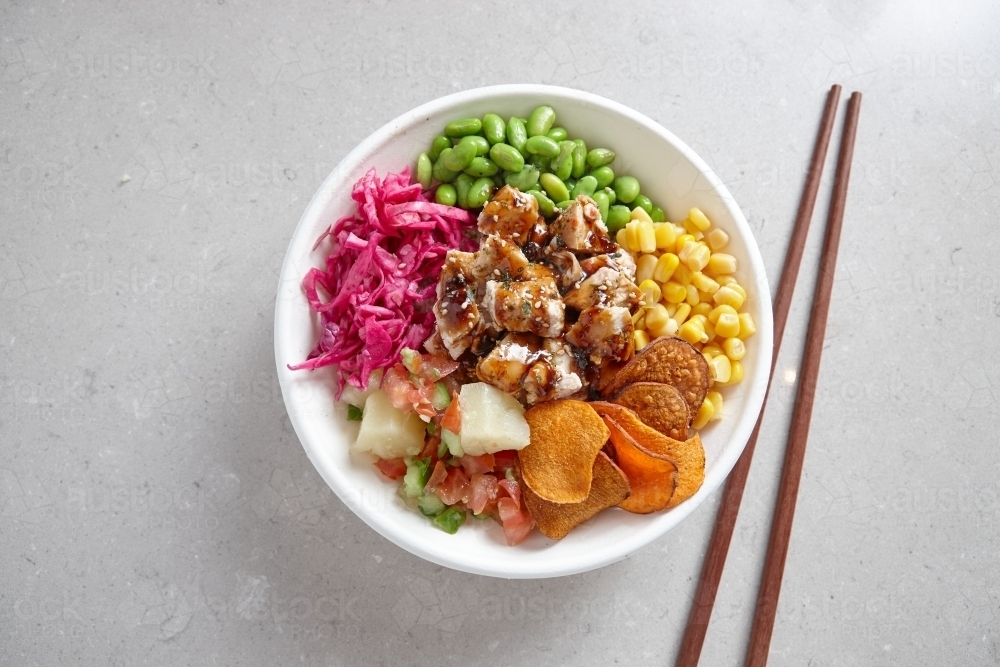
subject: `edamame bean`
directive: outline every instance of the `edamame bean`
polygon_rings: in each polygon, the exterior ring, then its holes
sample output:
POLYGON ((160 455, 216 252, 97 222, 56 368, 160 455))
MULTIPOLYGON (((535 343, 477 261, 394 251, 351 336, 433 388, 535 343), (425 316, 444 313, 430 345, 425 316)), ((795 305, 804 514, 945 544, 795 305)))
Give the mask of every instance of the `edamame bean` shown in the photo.
POLYGON ((585 142, 581 139, 574 140, 575 146, 573 153, 573 160, 572 177, 578 179, 583 176, 586 171, 587 165, 586 163, 587 149, 585 142))
POLYGON ((495 162, 485 157, 475 157, 471 162, 469 166, 465 169, 465 173, 475 178, 494 176, 498 172, 499 168, 495 162))
POLYGON ((444 134, 449 137, 462 137, 479 133, 482 128, 482 122, 477 118, 466 118, 448 123, 445 127, 444 134))
POLYGON ((534 109, 529 116, 526 127, 528 137, 542 136, 546 135, 553 126, 556 116, 554 109, 549 106, 543 105, 534 109))
POLYGON ((557 209, 565 210, 575 201, 571 199, 567 199, 556 204, 557 209))
POLYGON ((450 157, 453 148, 445 148, 440 154, 432 169, 432 175, 435 180, 446 183, 454 181, 459 172, 451 170, 444 166, 445 159, 450 157))
POLYGON ((432 178, 433 165, 429 156, 427 153, 421 153, 418 157, 417 161, 416 172, 417 180, 421 185, 423 189, 427 189, 431 186, 432 178))
POLYGON ((469 191, 475 180, 470 174, 462 173, 456 179, 454 184, 457 194, 457 205, 464 209, 468 208, 467 200, 469 191))
POLYGON ((504 142, 506 137, 506 125, 503 120, 498 114, 488 113, 482 118, 482 128, 486 138, 491 145, 504 142))
POLYGON ((654 222, 665 222, 666 218, 665 215, 665 211, 661 207, 657 206, 653 206, 650 215, 654 222))
POLYGON ((554 174, 550 173, 544 173, 540 175, 539 182, 544 190, 554 201, 561 202, 569 198, 569 191, 564 182, 554 174))
POLYGON ((435 193, 435 200, 437 203, 449 206, 454 206, 457 200, 457 193, 455 188, 449 184, 445 183, 440 185, 439 185, 435 193))
POLYGON ((546 134, 549 138, 557 142, 561 142, 568 139, 568 133, 566 129, 562 127, 552 127, 546 134))
POLYGON ((571 192, 571 198, 575 199, 578 195, 593 195, 597 188, 597 180, 592 176, 588 175, 583 177, 576 183, 571 192))
POLYGON ((513 146, 505 143, 499 143, 492 146, 490 150, 490 158, 502 169, 509 172, 520 172, 524 167, 524 158, 519 150, 513 146))
POLYGON ((462 138, 460 143, 465 142, 473 143, 476 151, 475 156, 484 156, 489 152, 490 144, 484 137, 476 135, 471 135, 462 138))
POLYGON ((526 142, 525 147, 526 151, 530 154, 539 154, 549 158, 553 158, 559 155, 560 149, 558 144, 547 136, 539 135, 530 137, 526 142))
POLYGON ((450 152, 442 152, 443 166, 451 171, 460 172, 466 168, 476 156, 476 144, 469 142, 463 140, 453 147, 450 152))
POLYGON ((550 165, 553 173, 563 180, 567 179, 571 176, 573 164, 573 152, 576 147, 575 142, 569 141, 564 141, 559 143, 559 154, 552 160, 550 165))
POLYGON ((508 174, 505 179, 505 183, 522 191, 526 191, 537 184, 540 173, 538 169, 532 165, 525 165, 523 169, 519 172, 508 174))
POLYGON ((507 123, 506 143, 523 153, 525 143, 528 137, 525 122, 521 119, 512 116, 507 123))
POLYGON ((448 148, 451 148, 452 144, 451 140, 447 137, 443 135, 438 135, 432 140, 431 149, 428 154, 433 164, 436 161, 442 151, 448 148))
POLYGON ((606 187, 602 190, 608 195, 610 205, 614 205, 617 200, 617 196, 614 190, 610 187, 606 187))
POLYGON ((573 178, 569 178, 564 180, 564 182, 568 190, 571 191, 576 186, 577 180, 573 178))
POLYGON ((616 177, 613 183, 613 188, 616 192, 617 198, 621 203, 626 204, 633 202, 640 193, 640 187, 638 181, 633 176, 622 176, 616 177))
POLYGON ((546 217, 550 217, 554 214, 555 204, 545 193, 537 190, 531 190, 527 193, 535 198, 538 203, 539 212, 546 217))
POLYGON ((627 206, 621 205, 611 205, 608 214, 606 221, 606 225, 612 238, 614 238, 617 233, 620 229, 624 228, 630 219, 631 213, 627 206))
POLYGON ((484 177, 477 180, 473 183, 467 197, 467 204, 470 209, 482 207, 489 199, 495 183, 489 178, 484 177))
POLYGON ((602 190, 593 193, 592 198, 598 206, 601 215, 601 219, 606 221, 608 217, 609 203, 609 199, 606 193, 602 190))
POLYGON ((650 199, 644 195, 640 194, 634 199, 633 204, 638 207, 643 209, 646 213, 651 215, 652 211, 652 203, 650 199))
POLYGON ((590 175, 596 179, 598 183, 598 187, 603 188, 612 184, 615 177, 613 170, 608 166, 602 166, 592 171, 590 175))
POLYGON ((588 153, 587 158, 587 163, 591 169, 595 169, 599 167, 607 165, 613 162, 616 156, 615 152, 609 149, 603 148, 595 148, 588 153))

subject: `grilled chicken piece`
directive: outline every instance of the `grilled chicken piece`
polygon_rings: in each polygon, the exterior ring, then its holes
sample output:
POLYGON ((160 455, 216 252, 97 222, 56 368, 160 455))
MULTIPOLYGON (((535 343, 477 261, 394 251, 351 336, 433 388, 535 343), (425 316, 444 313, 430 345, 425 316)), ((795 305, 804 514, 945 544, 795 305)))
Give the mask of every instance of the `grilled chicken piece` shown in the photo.
POLYGON ((475 253, 475 260, 472 267, 472 272, 478 280, 498 279, 511 279, 520 280, 522 272, 528 265, 528 261, 519 247, 494 233, 485 237, 481 242, 479 251, 475 253))
POLYGON ((583 390, 583 384, 580 373, 571 349, 562 340, 549 338, 544 341, 544 356, 533 363, 527 371, 521 382, 525 392, 527 402, 531 404, 574 396, 583 390))
POLYGON ((550 254, 564 248, 583 254, 611 253, 617 247, 609 236, 607 228, 601 218, 597 204, 586 195, 579 195, 548 228, 553 237, 548 246, 550 254))
POLYGON ((510 186, 504 186, 494 196, 492 200, 485 205, 478 219, 478 230, 484 234, 499 234, 503 239, 511 241, 519 245, 529 241, 529 235, 538 220, 538 204, 534 198, 510 186))
POLYGON ((559 270, 559 282, 560 288, 564 290, 572 286, 583 278, 583 273, 580 263, 574 254, 568 250, 560 250, 551 253, 548 259, 559 270))
POLYGON ((631 355, 633 344, 633 324, 628 308, 620 306, 593 306, 581 312, 578 321, 571 326, 565 337, 568 342, 586 352, 592 362, 597 364, 607 357, 622 362, 631 355))
POLYGON ((508 333, 491 352, 480 360, 476 368, 476 374, 479 379, 511 395, 518 396, 521 392, 521 383, 531 364, 541 356, 540 350, 541 342, 537 336, 529 333, 508 333))
POLYGON ((437 287, 437 300, 433 308, 438 332, 444 345, 452 359, 458 359, 469 347, 474 339, 485 327, 476 299, 476 282, 472 270, 475 254, 449 249, 442 269, 437 287))
POLYGON ((506 282, 491 280, 487 282, 482 304, 484 309, 499 328, 517 332, 530 332, 543 337, 556 337, 562 334, 564 323, 565 309, 554 280, 551 276, 516 282, 506 282))
POLYGON ((614 264, 608 264, 599 268, 577 284, 564 295, 564 302, 567 306, 582 311, 593 306, 622 306, 630 310, 634 309, 641 301, 642 296, 640 290, 627 275, 614 264))
POLYGON ((599 269, 603 267, 609 267, 622 272, 632 281, 635 282, 636 266, 635 262, 630 253, 618 249, 613 252, 606 254, 591 256, 580 261, 580 265, 583 272, 588 275, 595 273, 599 269))

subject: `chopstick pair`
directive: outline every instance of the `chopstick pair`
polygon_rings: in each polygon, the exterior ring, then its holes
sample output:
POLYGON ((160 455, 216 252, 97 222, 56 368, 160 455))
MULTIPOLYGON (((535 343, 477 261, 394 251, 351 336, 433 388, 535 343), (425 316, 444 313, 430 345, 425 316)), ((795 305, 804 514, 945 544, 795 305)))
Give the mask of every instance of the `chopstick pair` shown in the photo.
MULTIPOLYGON (((750 642, 745 663, 746 667, 760 667, 766 664, 790 536, 819 369, 845 205, 862 93, 855 92, 851 95, 843 131, 827 225, 794 410, 761 584, 758 593, 750 642)), ((764 412, 763 406, 750 439, 727 481, 675 667, 697 667, 736 521, 764 412)), ((773 378, 818 191, 840 97, 841 86, 835 84, 829 92, 774 303, 773 353, 768 388, 773 378)))

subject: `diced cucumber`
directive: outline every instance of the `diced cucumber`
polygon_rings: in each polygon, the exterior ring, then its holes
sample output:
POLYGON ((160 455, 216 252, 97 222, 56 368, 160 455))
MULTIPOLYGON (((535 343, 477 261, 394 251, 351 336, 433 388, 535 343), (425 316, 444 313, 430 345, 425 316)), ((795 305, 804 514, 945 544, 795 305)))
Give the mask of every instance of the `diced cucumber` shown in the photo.
POLYGON ((418 501, 418 507, 421 513, 429 517, 435 517, 442 513, 446 508, 445 504, 435 494, 431 494, 421 496, 418 501))
POLYGON ((434 524, 449 534, 455 534, 460 526, 466 521, 466 512, 458 510, 453 507, 449 507, 432 520, 434 524))
POLYGON ((442 429, 441 435, 442 441, 447 447, 452 456, 459 457, 464 456, 464 451, 461 444, 461 439, 459 435, 447 429, 442 429))
POLYGON ((436 382, 434 386, 434 393, 431 400, 431 403, 435 410, 439 412, 444 411, 450 404, 452 400, 450 392, 443 382, 436 382))
POLYGON ((402 362, 405 368, 411 373, 417 373, 420 356, 418 352, 409 348, 403 348, 400 353, 402 362))
POLYGON ((407 497, 414 498, 421 496, 428 480, 430 472, 429 467, 430 459, 421 459, 417 458, 412 460, 407 463, 407 472, 404 474, 402 487, 404 493, 407 497))

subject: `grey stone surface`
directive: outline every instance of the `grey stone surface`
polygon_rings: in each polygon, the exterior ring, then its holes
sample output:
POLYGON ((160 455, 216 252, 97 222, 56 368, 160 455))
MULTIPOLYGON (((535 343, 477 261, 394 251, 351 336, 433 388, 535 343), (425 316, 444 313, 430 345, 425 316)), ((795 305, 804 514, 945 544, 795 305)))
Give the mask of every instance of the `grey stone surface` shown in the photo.
MULTIPOLYGON (((811 437, 772 648, 771 665, 983 665, 1000 663, 998 424, 1000 297, 996 211, 1000 203, 999 12, 987 3, 835 2, 617 5, 588 2, 562 8, 512 4, 272 3, 221 0, 201 3, 4 3, 0 18, 0 665, 215 665, 670 664, 676 653, 718 498, 669 535, 627 560, 591 573, 548 581, 501 581, 457 573, 422 562, 373 533, 333 496, 310 465, 289 426, 273 371, 271 320, 278 269, 292 228, 323 177, 355 144, 398 113, 452 91, 505 82, 541 82, 581 88, 618 100, 656 119, 692 145, 724 179, 752 223, 771 277, 779 272, 825 90, 836 81, 866 94, 811 437)), ((741 663, 770 521, 825 207, 823 193, 771 402, 703 657, 706 666, 741 663)))

